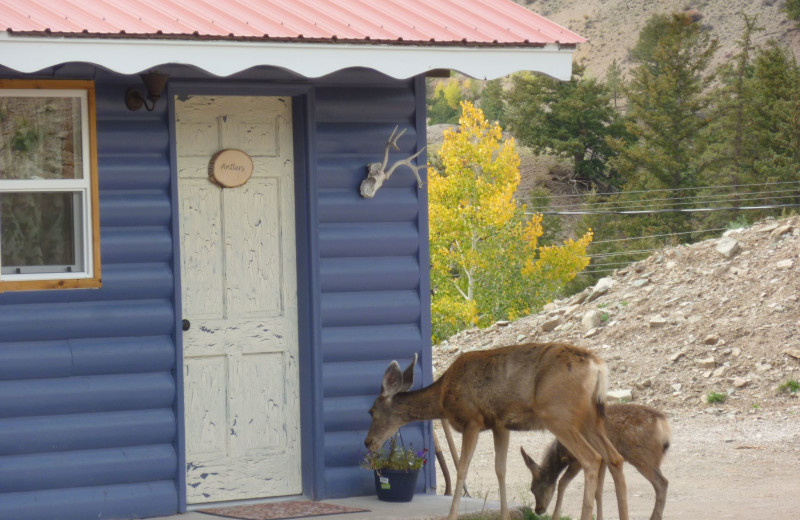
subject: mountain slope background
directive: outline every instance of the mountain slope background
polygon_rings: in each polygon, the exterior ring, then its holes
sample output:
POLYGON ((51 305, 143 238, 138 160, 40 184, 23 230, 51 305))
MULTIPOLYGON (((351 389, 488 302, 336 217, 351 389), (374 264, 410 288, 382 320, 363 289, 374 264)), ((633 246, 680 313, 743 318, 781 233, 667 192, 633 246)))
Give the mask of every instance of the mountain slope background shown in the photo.
POLYGON ((519 4, 585 37, 590 41, 578 46, 575 57, 587 66, 587 74, 596 77, 604 77, 606 70, 615 58, 624 71, 633 66, 629 56, 629 49, 635 45, 639 32, 653 14, 694 11, 701 17, 701 22, 720 43, 713 65, 719 65, 737 52, 737 42, 741 37, 744 25, 741 13, 758 16, 758 25, 764 29, 754 34, 754 45, 761 45, 772 38, 800 57, 800 31, 796 22, 788 19, 784 10, 785 0, 657 0, 514 0, 519 4))
MULTIPOLYGON (((765 221, 719 238, 660 250, 646 259, 610 274, 601 285, 548 305, 542 312, 511 322, 500 322, 488 328, 462 331, 433 348, 434 378, 438 376, 463 352, 525 342, 568 341, 595 350, 608 363, 610 388, 628 393, 632 402, 652 405, 666 412, 672 425, 672 444, 662 468, 670 483, 664 517, 734 519, 758 516, 780 519, 797 517, 797 490, 800 485, 800 403, 796 389, 800 369, 800 216, 765 221), (709 394, 722 401, 709 403, 709 394), (726 248, 734 240, 735 250, 726 248)), ((737 52, 744 25, 741 12, 757 16, 762 30, 753 35, 757 47, 773 39, 800 59, 800 29, 785 16, 783 0, 710 0, 706 1, 638 0, 516 0, 520 4, 590 39, 578 47, 575 57, 587 67, 587 75, 602 78, 614 59, 625 72, 634 66, 628 55, 645 23, 653 14, 694 11, 719 44, 712 67, 723 63, 737 52)), ((555 157, 537 156, 520 146, 522 182, 517 195, 525 198, 533 187, 543 188, 553 196, 582 193, 585 188, 575 183, 568 163, 555 157)), ((508 458, 507 487, 511 502, 531 505, 530 474, 518 453, 521 445, 538 460, 553 436, 546 432, 512 432, 508 458)), ((490 501, 498 499, 491 433, 481 435, 466 479, 470 493, 490 501)), ((630 466, 625 466, 631 520, 649 519, 655 497, 651 485, 630 466)), ((563 512, 575 517, 581 509, 582 479, 579 475, 568 488, 563 512)), ((604 518, 618 519, 611 478, 606 478, 604 518)), ((429 143, 435 151, 446 124, 428 128, 429 143)), ((445 488, 441 469, 437 464, 439 493, 445 488)), ((444 436, 437 420, 434 429, 443 447, 444 436)), ((454 466, 448 456, 450 475, 455 478, 454 466)))
MULTIPOLYGON (((738 519, 759 516, 777 519, 796 518, 800 485, 800 401, 787 382, 800 380, 800 216, 775 220, 769 219, 711 240, 661 250, 646 259, 622 269, 583 292, 550 304, 541 312, 512 322, 499 322, 488 328, 462 331, 433 348, 434 376, 438 377, 460 353, 526 342, 568 341, 596 351, 608 364, 610 390, 630 390, 630 401, 654 406, 666 412, 672 427, 672 442, 661 470, 670 482, 664 518, 738 519), (722 402, 707 402, 711 393, 720 394, 722 402)), ((531 505, 530 474, 519 454, 520 445, 538 461, 553 437, 547 432, 512 432, 506 472, 509 501, 531 505)), ((482 433, 466 479, 471 495, 498 501, 491 433, 482 433)), ((631 520, 649 519, 654 501, 653 487, 627 463, 625 469, 631 520)), ((564 514, 575 518, 580 511, 583 479, 579 474, 566 492, 564 514)), ((604 515, 607 520, 618 519, 612 479, 605 478, 604 515)), ((441 467, 437 465, 439 493, 445 489, 441 467)), ((434 428, 445 451, 444 435, 437 420, 434 428)), ((454 465, 448 456, 448 468, 455 479, 454 465)))
POLYGON ((434 371, 440 375, 459 353, 527 342, 565 341, 595 350, 608 363, 610 390, 631 390, 627 400, 647 404, 680 416, 710 410, 735 416, 762 413, 786 413, 800 418, 800 403, 797 389, 791 390, 785 383, 800 380, 800 216, 777 220, 769 219, 749 227, 729 231, 722 237, 664 249, 646 259, 621 269, 576 295, 547 304, 542 312, 511 322, 499 322, 486 329, 470 329, 456 334, 434 349, 434 371), (722 403, 708 403, 708 394, 721 394, 722 403))

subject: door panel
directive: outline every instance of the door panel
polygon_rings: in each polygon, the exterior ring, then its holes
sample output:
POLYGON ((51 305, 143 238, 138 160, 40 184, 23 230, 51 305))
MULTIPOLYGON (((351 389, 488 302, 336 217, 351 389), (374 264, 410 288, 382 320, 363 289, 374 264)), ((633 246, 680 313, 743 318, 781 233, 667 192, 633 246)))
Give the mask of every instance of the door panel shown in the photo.
POLYGON ((239 189, 224 190, 224 221, 229 224, 225 237, 226 257, 228 261, 226 268, 228 279, 226 300, 230 314, 264 315, 279 316, 283 308, 280 291, 265 291, 262 287, 278 287, 282 280, 281 271, 281 248, 271 247, 281 243, 280 220, 279 187, 275 179, 255 178, 239 189), (258 229, 254 234, 251 229, 258 229))
POLYGON ((193 96, 175 98, 180 208, 183 316, 192 326, 183 335, 187 477, 187 502, 191 504, 298 494, 302 492, 300 473, 299 392, 293 180, 293 161, 290 98, 250 96, 193 96), (208 180, 208 162, 212 155, 222 148, 236 148, 250 155, 254 163, 254 174, 245 185, 225 190, 208 180))
POLYGON ((205 179, 186 179, 180 181, 181 204, 180 208, 181 230, 182 282, 183 316, 195 318, 222 318, 224 310, 223 301, 218 296, 222 294, 224 280, 218 271, 224 264, 220 224, 221 220, 221 210, 219 198, 219 188, 205 179))

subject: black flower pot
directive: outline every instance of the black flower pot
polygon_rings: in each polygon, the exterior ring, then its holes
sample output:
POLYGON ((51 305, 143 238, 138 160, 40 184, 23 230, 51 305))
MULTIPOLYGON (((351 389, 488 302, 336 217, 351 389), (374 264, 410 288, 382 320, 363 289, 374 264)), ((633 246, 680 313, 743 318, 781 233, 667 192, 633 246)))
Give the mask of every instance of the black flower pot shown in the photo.
POLYGON ((391 502, 407 502, 411 501, 415 492, 419 470, 410 470, 408 471, 383 469, 374 471, 374 477, 376 492, 379 500, 391 502))

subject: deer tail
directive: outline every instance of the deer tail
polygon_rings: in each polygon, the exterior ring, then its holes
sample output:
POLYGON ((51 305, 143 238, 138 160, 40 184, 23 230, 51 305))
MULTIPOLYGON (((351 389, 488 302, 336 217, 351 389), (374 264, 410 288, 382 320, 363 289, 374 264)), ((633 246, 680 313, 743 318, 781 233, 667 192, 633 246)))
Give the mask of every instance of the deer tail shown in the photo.
POLYGON ((669 424, 665 416, 660 416, 657 421, 656 435, 660 440, 663 450, 663 454, 665 454, 670 446, 671 442, 671 429, 669 424))
POLYGON ((607 390, 608 386, 607 379, 607 370, 605 362, 600 361, 597 366, 596 383, 594 397, 598 417, 602 419, 605 418, 605 410, 607 390))

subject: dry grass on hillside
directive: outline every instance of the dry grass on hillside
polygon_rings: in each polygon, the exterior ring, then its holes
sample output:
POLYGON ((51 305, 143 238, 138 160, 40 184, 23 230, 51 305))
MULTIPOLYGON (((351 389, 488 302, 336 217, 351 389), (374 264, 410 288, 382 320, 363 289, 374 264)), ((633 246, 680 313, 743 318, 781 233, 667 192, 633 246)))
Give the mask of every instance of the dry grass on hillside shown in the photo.
POLYGON ((758 24, 765 29, 754 36, 754 44, 759 45, 770 39, 777 40, 794 52, 795 56, 800 56, 800 30, 795 22, 788 20, 783 9, 785 2, 781 0, 663 0, 656 1, 624 0, 514 0, 518 3, 588 38, 588 42, 579 46, 575 57, 586 64, 588 74, 595 77, 602 77, 614 58, 625 68, 630 68, 632 64, 628 57, 628 51, 635 43, 639 32, 648 18, 654 14, 696 10, 702 17, 702 23, 721 44, 714 63, 718 64, 734 54, 744 26, 741 14, 758 15, 758 24))

